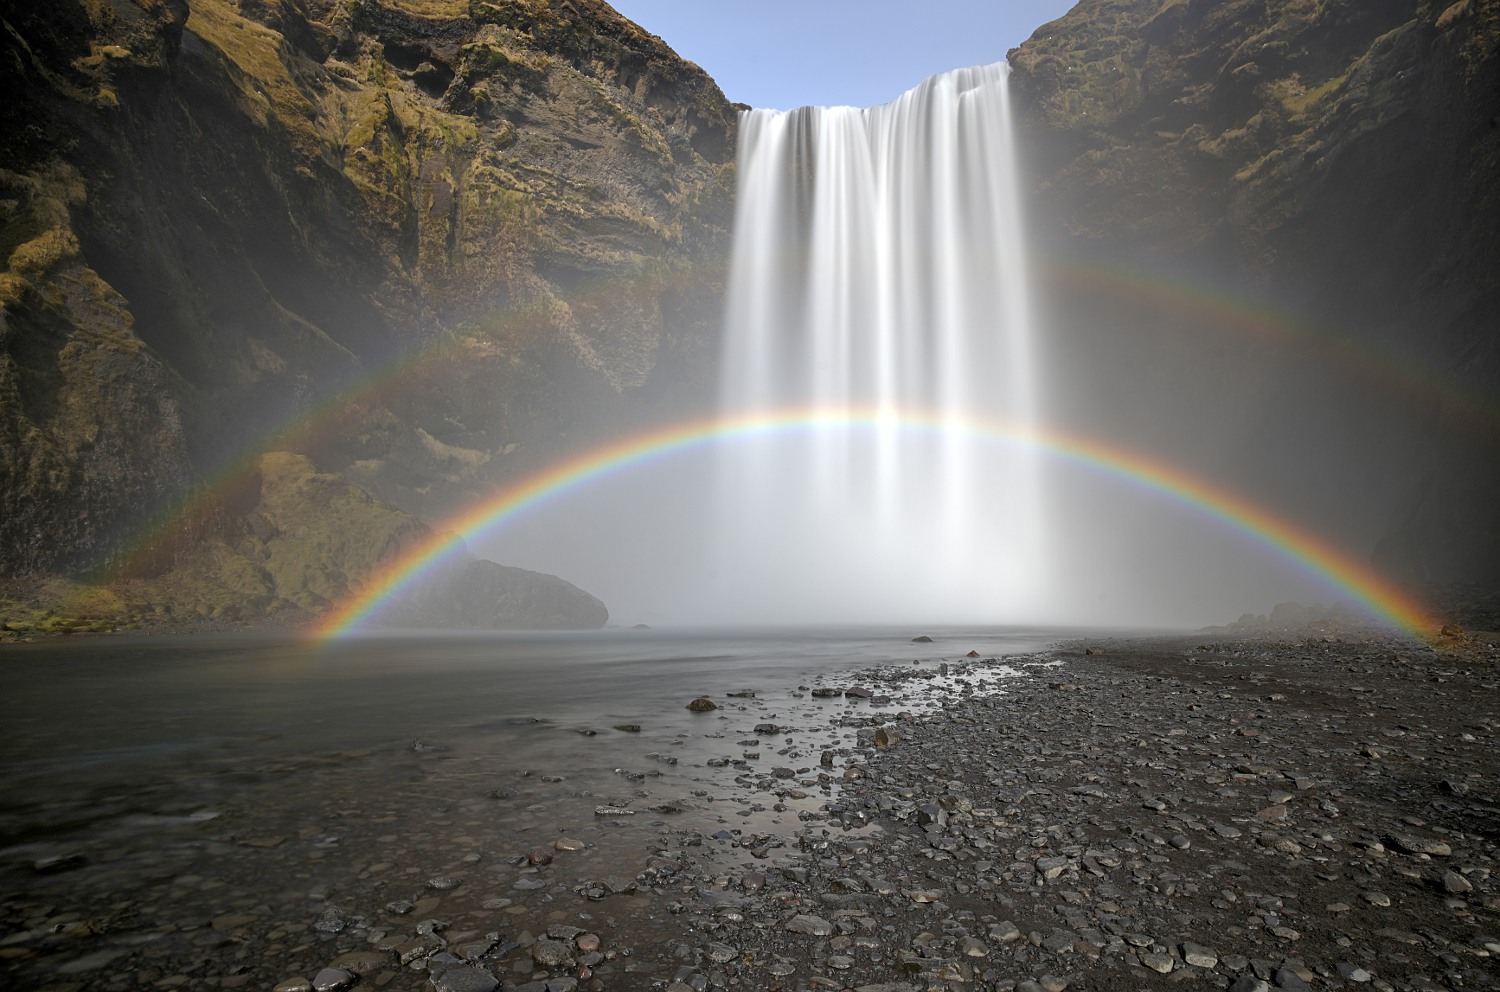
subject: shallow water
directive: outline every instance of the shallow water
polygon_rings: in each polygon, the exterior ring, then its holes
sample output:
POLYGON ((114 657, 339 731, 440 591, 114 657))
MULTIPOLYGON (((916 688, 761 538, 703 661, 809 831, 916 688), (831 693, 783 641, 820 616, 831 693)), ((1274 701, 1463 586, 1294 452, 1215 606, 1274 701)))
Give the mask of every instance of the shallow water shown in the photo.
POLYGON ((960 677, 867 680, 891 702, 812 697, 810 688, 853 686, 851 671, 927 672, 974 649, 987 658, 1035 651, 1059 633, 1021 630, 932 630, 933 644, 911 644, 912 631, 608 631, 554 634, 404 633, 319 646, 282 638, 93 638, 7 646, 0 667, 0 884, 6 940, 21 951, 0 960, 0 971, 26 980, 87 974, 98 987, 126 987, 182 973, 200 976, 256 968, 255 987, 319 965, 317 942, 355 924, 378 930, 385 904, 398 899, 487 931, 523 923, 597 879, 633 879, 661 848, 664 832, 701 837, 729 866, 766 856, 766 841, 829 823, 843 761, 857 745, 857 728, 928 707, 966 682, 1004 678, 1012 671, 1002 664, 975 665, 960 677), (544 867, 529 867, 520 856, 567 836, 589 845, 544 867), (721 709, 700 715, 685 708, 699 694, 713 697, 721 709), (599 806, 630 813, 600 817, 599 806))

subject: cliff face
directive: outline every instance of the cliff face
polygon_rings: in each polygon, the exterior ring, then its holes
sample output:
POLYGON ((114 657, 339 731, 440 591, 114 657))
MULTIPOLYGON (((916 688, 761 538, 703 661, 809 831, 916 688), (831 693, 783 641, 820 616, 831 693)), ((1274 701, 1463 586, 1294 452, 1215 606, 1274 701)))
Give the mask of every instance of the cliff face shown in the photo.
POLYGON ((702 72, 596 0, 67 0, 53 5, 5 4, 0 229, 7 270, 0 278, 0 432, 0 576, 23 577, 124 564, 137 580, 179 565, 238 512, 220 492, 212 514, 174 514, 175 503, 205 480, 251 472, 258 452, 292 450, 408 512, 434 519, 607 429, 661 415, 680 387, 707 386, 732 194, 733 109, 702 72))
POLYGON ((1500 483, 1500 346, 1495 334, 1500 288, 1500 10, 1494 3, 1408 0, 1083 0, 1067 16, 1041 29, 1010 56, 1035 186, 1033 223, 1051 283, 1052 358, 1070 402, 1058 413, 1125 441, 1149 439, 1177 458, 1371 555, 1406 580, 1439 583, 1500 583, 1500 540, 1494 495, 1500 483))

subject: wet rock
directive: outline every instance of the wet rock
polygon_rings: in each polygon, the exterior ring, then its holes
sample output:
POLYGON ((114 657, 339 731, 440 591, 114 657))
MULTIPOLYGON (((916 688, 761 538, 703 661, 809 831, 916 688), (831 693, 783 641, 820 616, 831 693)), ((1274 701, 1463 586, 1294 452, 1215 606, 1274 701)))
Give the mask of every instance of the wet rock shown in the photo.
POLYGON ((575 965, 571 944, 548 937, 539 939, 529 947, 528 952, 533 960, 544 967, 553 968, 575 965))
POLYGON ((798 914, 788 921, 785 928, 790 932, 818 936, 828 936, 833 934, 835 929, 832 923, 820 917, 808 914, 798 914))
POLYGON ((432 978, 432 984, 436 992, 494 992, 499 986, 499 981, 488 972, 477 966, 459 966, 448 968, 437 973, 432 978))
POLYGON ((927 635, 919 635, 912 639, 912 643, 932 643, 934 639, 927 635))
POLYGON ((316 974, 311 983, 314 992, 339 992, 354 985, 357 977, 352 973, 340 968, 324 968, 316 974))
POLYGON ((593 815, 601 817, 626 817, 636 815, 636 811, 625 807, 615 806, 595 806, 593 815))
POLYGON ((391 964, 392 960, 390 953, 368 950, 360 950, 343 954, 329 963, 329 967, 346 970, 362 978, 373 975, 391 964))
POLYGON ((698 697, 691 701, 686 708, 693 712, 708 712, 718 709, 717 704, 707 697, 698 697))

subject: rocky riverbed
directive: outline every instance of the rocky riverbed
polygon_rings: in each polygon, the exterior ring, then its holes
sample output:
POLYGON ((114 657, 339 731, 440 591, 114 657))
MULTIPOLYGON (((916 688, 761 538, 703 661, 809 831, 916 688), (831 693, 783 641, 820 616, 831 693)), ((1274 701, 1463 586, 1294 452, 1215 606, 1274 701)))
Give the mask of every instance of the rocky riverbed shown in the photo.
POLYGON ((915 663, 724 694, 707 713, 683 713, 691 730, 653 738, 652 726, 550 729, 592 735, 620 761, 607 782, 563 770, 472 768, 440 745, 414 745, 401 766, 413 785, 373 796, 360 768, 370 755, 333 755, 259 770, 264 777, 312 775, 322 783, 304 808, 261 809, 255 790, 213 809, 158 810, 145 842, 117 831, 70 844, 16 844, 6 851, 0 969, 14 986, 57 990, 161 988, 524 990, 919 989, 1407 989, 1500 987, 1500 758, 1500 655, 1493 636, 1451 637, 1435 647, 1374 632, 1306 628, 1295 632, 1090 641, 1012 658, 939 658, 952 644, 913 644, 915 663))

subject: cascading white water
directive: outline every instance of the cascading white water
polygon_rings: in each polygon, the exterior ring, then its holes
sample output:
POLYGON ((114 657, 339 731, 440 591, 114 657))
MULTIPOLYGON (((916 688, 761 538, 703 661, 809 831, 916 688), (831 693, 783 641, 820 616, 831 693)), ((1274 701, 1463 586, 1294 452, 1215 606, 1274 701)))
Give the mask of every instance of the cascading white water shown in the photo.
POLYGON ((818 424, 751 433, 721 448, 715 584, 705 597, 705 618, 780 621, 1001 621, 1035 616, 1047 584, 1037 458, 1027 446, 1001 443, 974 428, 995 422, 1024 431, 1036 418, 1036 380, 1004 63, 938 75, 884 107, 749 111, 741 115, 737 210, 723 365, 722 405, 728 417, 814 411, 818 424))

